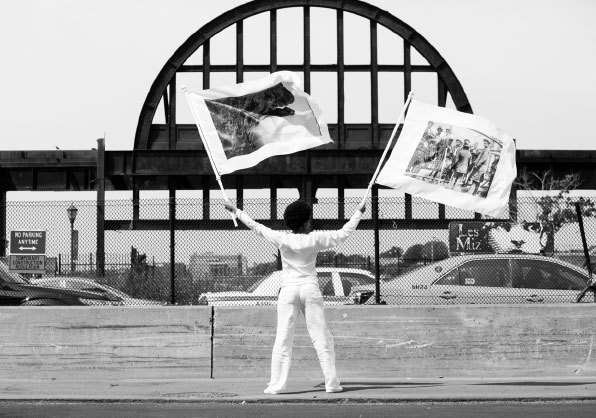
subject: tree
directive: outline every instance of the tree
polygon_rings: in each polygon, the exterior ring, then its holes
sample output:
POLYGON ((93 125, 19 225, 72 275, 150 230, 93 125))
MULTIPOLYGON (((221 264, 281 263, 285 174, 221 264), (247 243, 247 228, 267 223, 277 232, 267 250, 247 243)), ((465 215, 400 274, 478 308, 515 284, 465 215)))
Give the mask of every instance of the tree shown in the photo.
POLYGON ((396 246, 392 246, 391 248, 379 254, 380 258, 400 258, 403 256, 404 252, 402 248, 396 246))
POLYGON ((130 270, 128 274, 127 281, 124 291, 132 296, 139 297, 144 286, 146 285, 148 273, 148 267, 146 259, 146 254, 140 254, 135 247, 131 246, 130 259, 130 270))
POLYGON ((444 242, 436 240, 428 242, 424 244, 422 251, 422 258, 427 260, 434 261, 442 260, 449 257, 449 250, 447 246, 444 242))
POLYGON ((521 189, 526 190, 538 209, 536 220, 545 228, 552 228, 554 232, 558 231, 564 224, 578 221, 574 204, 579 203, 583 217, 596 216, 596 207, 593 201, 580 197, 573 197, 569 195, 571 190, 577 189, 581 184, 581 178, 578 173, 566 174, 562 177, 556 177, 552 170, 550 169, 540 173, 532 172, 524 169, 518 176, 514 184, 521 189), (537 196, 535 191, 545 192, 549 192, 547 195, 537 196))
POLYGON ((140 254, 136 248, 131 246, 131 252, 130 256, 131 262, 131 269, 134 274, 139 275, 146 275, 148 268, 146 257, 146 254, 140 254))
POLYGON ((404 260, 408 261, 412 261, 419 260, 423 258, 423 250, 424 246, 421 244, 414 244, 406 250, 403 256, 404 260))

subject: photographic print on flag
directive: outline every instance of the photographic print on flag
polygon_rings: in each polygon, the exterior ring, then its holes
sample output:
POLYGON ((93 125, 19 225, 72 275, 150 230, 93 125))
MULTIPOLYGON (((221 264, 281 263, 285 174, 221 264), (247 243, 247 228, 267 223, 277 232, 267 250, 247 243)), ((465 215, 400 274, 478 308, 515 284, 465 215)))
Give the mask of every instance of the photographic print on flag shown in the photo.
POLYGON ((224 87, 219 87, 195 93, 185 90, 194 118, 204 143, 220 175, 253 166, 270 156, 289 154, 332 142, 325 119, 318 105, 301 87, 302 81, 296 74, 288 71, 280 71, 260 79, 224 87))
POLYGON ((478 212, 495 217, 502 216, 508 203, 511 185, 516 176, 515 155, 515 145, 513 139, 491 122, 482 117, 436 106, 426 104, 412 100, 400 136, 391 154, 376 180, 376 182, 411 194, 451 206, 478 212))

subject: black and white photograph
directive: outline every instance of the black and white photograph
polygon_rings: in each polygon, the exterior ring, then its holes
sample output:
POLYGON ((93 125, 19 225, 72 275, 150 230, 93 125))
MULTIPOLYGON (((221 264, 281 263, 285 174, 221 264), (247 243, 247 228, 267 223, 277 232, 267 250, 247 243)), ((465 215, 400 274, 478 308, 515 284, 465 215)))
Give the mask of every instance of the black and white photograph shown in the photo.
POLYGON ((425 103, 418 100, 412 100, 407 107, 407 112, 399 138, 376 179, 377 183, 430 200, 461 209, 473 210, 489 216, 501 217, 507 208, 511 187, 517 175, 515 142, 511 136, 485 117, 425 103))
POLYGON ((205 100, 222 144, 227 159, 237 156, 251 153, 268 143, 282 141, 283 117, 287 120, 289 124, 302 124, 309 133, 314 136, 321 136, 321 130, 305 96, 296 96, 280 82, 273 86, 257 92, 235 97, 227 97, 219 99, 205 100))
POLYGON ((324 114, 314 98, 302 90, 303 81, 295 72, 279 71, 264 77, 233 85, 221 86, 207 90, 195 92, 185 88, 184 92, 206 149, 219 174, 227 174, 237 170, 250 167, 271 156, 288 154, 327 144, 332 143, 324 114))
POLYGON ((0 0, 1 99, 0 104, 0 418, 98 417, 469 418, 593 418, 596 414, 596 149, 596 0, 0 0))
POLYGON ((295 111, 288 106, 296 100, 292 93, 284 87, 281 82, 274 86, 258 92, 236 97, 229 97, 205 101, 217 130, 227 158, 250 153, 264 145, 263 134, 259 131, 265 118, 270 117, 283 117, 294 115, 295 111))
POLYGON ((474 130, 453 125, 447 125, 428 120, 427 126, 419 142, 407 168, 405 174, 432 184, 441 185, 446 188, 481 197, 487 197, 500 157, 502 146, 502 141, 474 130))

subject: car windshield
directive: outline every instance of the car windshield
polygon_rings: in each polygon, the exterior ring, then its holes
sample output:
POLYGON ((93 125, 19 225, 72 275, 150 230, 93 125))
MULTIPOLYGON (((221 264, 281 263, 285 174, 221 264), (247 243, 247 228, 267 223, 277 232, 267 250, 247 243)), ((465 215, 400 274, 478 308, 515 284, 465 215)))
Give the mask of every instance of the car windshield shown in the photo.
POLYGON ((15 272, 9 270, 8 266, 4 263, 0 261, 0 278, 4 281, 9 283, 24 284, 29 284, 27 279, 21 275, 15 272))
POLYGON ((103 283, 102 287, 108 290, 118 296, 122 298, 131 298, 131 296, 120 290, 104 284, 103 283))
POLYGON ((72 290, 85 291, 99 293, 111 293, 121 298, 130 298, 130 296, 123 292, 110 286, 103 284, 100 285, 92 280, 84 279, 62 278, 53 278, 49 279, 43 279, 37 282, 39 285, 56 288, 63 288, 72 290))

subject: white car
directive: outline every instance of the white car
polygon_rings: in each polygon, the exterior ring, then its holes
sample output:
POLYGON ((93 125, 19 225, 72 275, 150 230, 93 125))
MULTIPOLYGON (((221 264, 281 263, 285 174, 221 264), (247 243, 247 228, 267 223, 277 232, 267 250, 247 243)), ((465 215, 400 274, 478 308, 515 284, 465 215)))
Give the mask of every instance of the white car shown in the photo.
MULTIPOLYGON (((325 304, 333 305, 354 304, 350 297, 353 287, 357 286, 375 284, 375 276, 366 270, 346 268, 317 268, 317 276, 325 304)), ((247 291, 211 292, 201 294, 197 303, 203 305, 228 306, 233 305, 275 305, 282 282, 282 271, 275 271, 270 275, 257 282, 247 291)))
MULTIPOLYGON (((543 303, 576 302, 577 297, 590 281, 587 271, 579 267, 554 258, 537 255, 507 253, 503 254, 464 255, 451 257, 417 269, 380 284, 381 303, 394 304, 480 304, 505 303, 543 303)), ((364 293, 372 295, 366 303, 375 303, 374 285, 353 287, 352 291, 354 298, 364 293)), ((581 301, 590 301, 593 295, 587 294, 581 301)))
POLYGON ((79 277, 47 277, 45 278, 31 279, 31 283, 42 287, 58 289, 64 289, 91 292, 103 295, 109 295, 117 300, 113 302, 109 302, 101 300, 95 300, 89 301, 88 305, 116 305, 137 306, 160 305, 166 305, 167 302, 136 298, 132 297, 124 292, 107 285, 99 283, 91 279, 79 277))

